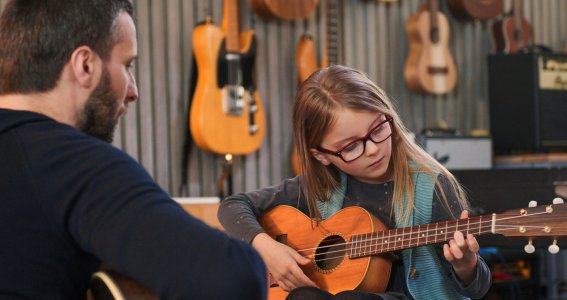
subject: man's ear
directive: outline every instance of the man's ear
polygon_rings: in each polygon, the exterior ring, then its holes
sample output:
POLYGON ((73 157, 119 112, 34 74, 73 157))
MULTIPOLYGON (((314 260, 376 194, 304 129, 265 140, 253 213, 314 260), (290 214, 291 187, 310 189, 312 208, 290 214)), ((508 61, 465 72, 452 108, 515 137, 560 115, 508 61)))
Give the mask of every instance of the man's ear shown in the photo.
POLYGON ((327 158, 325 154, 315 149, 310 149, 310 152, 312 156, 324 165, 327 166, 332 163, 327 159, 327 158))
POLYGON ((102 61, 98 55, 88 46, 80 46, 73 51, 70 62, 71 71, 79 85, 85 88, 90 88, 94 86, 97 86, 99 81, 102 67, 102 61))

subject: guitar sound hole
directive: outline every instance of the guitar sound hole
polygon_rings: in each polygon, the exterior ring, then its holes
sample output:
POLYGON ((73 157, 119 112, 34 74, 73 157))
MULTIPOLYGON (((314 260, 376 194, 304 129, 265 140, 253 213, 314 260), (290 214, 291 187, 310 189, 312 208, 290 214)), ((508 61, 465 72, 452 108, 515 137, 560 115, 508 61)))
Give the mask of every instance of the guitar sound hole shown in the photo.
POLYGON ((324 271, 329 271, 335 268, 343 261, 345 254, 345 247, 346 243, 342 236, 336 235, 330 235, 325 238, 319 245, 315 253, 315 262, 318 268, 324 271))

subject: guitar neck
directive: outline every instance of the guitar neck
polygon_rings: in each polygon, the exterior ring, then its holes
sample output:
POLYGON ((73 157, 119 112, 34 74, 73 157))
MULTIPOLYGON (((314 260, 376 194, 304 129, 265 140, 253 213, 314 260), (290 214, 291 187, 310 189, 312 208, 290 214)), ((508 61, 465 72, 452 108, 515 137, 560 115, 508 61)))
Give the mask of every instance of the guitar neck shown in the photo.
POLYGON ((326 48, 328 60, 328 65, 333 65, 338 63, 338 52, 339 18, 339 4, 337 0, 328 0, 327 3, 326 38, 327 47, 326 48))
POLYGON ((516 40, 521 40, 522 38, 522 20, 521 1, 519 0, 514 0, 513 5, 513 19, 514 23, 515 35, 516 40))
POLYGON ((429 11, 430 23, 430 39, 433 43, 437 43, 439 40, 439 28, 438 19, 439 5, 437 0, 428 0, 427 2, 429 11))
POLYGON ((229 52, 236 52, 240 51, 239 38, 239 32, 238 9, 238 0, 224 0, 223 15, 223 20, 222 27, 225 32, 226 36, 226 50, 229 52))
POLYGON ((447 221, 435 223, 395 229, 379 232, 375 232, 364 234, 353 235, 350 240, 347 247, 348 254, 352 258, 362 257, 399 250, 445 242, 451 240, 455 231, 461 231, 465 236, 469 233, 477 236, 490 233, 494 233, 494 228, 496 215, 484 215, 486 216, 473 217, 461 220, 447 221))

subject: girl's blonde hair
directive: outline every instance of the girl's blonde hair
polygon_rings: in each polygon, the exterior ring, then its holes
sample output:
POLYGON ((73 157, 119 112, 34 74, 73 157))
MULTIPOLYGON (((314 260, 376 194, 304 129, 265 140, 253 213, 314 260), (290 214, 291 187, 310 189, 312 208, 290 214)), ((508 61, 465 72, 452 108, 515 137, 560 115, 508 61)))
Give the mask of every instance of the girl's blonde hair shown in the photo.
POLYGON ((407 221, 410 213, 414 208, 414 184, 411 176, 411 172, 425 172, 434 176, 436 170, 447 178, 448 185, 444 187, 436 180, 437 189, 443 202, 449 207, 445 192, 445 188, 451 188, 457 197, 462 209, 468 209, 468 201, 465 192, 454 176, 443 166, 406 136, 407 130, 400 119, 392 103, 383 90, 378 87, 360 71, 340 65, 334 65, 313 73, 300 87, 294 102, 293 113, 293 129, 296 146, 298 148, 302 170, 302 189, 307 202, 310 214, 313 218, 320 219, 320 215, 317 207, 317 201, 327 201, 331 193, 340 186, 340 178, 338 170, 333 165, 325 166, 315 159, 309 149, 317 149, 321 142, 326 130, 332 126, 336 119, 335 111, 341 107, 356 110, 370 111, 386 114, 393 118, 392 151, 388 172, 392 177, 394 184, 392 207, 392 212, 397 211, 396 219, 407 221), (408 198, 406 207, 404 207, 404 196, 407 191, 408 198))

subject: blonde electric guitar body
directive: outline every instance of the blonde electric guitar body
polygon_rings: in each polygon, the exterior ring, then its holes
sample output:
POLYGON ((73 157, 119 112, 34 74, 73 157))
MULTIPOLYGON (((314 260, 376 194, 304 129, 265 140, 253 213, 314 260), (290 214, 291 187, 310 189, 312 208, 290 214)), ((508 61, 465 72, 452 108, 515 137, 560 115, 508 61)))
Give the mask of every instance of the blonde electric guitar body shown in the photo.
MULTIPOLYGON (((229 153, 239 155, 248 154, 257 150, 262 142, 265 130, 265 119, 262 103, 259 94, 255 88, 253 77, 254 71, 255 39, 252 31, 238 33, 237 23, 229 19, 227 29, 224 30, 208 21, 196 27, 193 36, 193 48, 198 70, 198 77, 190 113, 190 125, 191 133, 195 142, 200 148, 219 154, 229 153)), ((235 0, 226 0, 225 5, 225 15, 234 15, 237 6, 235 0)))

